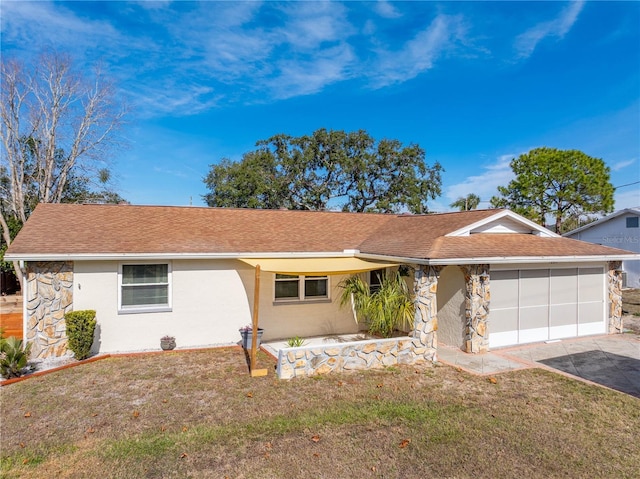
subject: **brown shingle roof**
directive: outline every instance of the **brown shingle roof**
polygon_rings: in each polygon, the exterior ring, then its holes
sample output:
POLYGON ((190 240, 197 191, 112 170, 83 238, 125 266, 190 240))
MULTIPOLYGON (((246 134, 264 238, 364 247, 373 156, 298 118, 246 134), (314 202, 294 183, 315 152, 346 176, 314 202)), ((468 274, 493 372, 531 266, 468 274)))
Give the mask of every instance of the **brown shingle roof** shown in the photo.
POLYGON ((184 207, 112 205, 39 204, 11 246, 11 254, 28 253, 32 254, 115 253, 235 253, 261 252, 341 252, 345 249, 354 249, 392 216, 387 215, 297 211, 184 207))
POLYGON ((546 238, 523 234, 477 234, 459 237, 445 237, 446 234, 495 215, 502 210, 479 210, 467 212, 430 215, 358 214, 354 213, 154 206, 108 205, 39 204, 7 252, 11 256, 18 257, 46 255, 50 257, 72 255, 198 254, 299 253, 341 252, 347 249, 355 249, 368 254, 424 259, 431 259, 562 256, 592 256, 632 254, 624 251, 563 238, 546 238))

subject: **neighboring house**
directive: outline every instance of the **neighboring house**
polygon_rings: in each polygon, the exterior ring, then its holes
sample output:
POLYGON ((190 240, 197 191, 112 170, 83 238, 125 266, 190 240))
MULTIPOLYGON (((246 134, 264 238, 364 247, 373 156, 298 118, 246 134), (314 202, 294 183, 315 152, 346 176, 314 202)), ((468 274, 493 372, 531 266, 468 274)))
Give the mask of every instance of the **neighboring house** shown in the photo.
POLYGON ((435 360, 438 341, 476 354, 490 348, 562 338, 622 331, 620 262, 640 256, 618 249, 563 238, 508 210, 484 210, 428 215, 365 214, 333 212, 115 205, 39 204, 4 256, 24 263, 25 339, 33 344, 33 355, 41 357, 66 354, 64 315, 69 310, 96 309, 98 322, 93 351, 101 353, 158 349, 160 336, 175 335, 179 348, 238 343, 240 327, 251 323, 256 283, 260 285, 258 298, 259 324, 265 330, 263 341, 296 336, 305 337, 359 332, 350 308, 339 307, 339 282, 350 274, 403 265, 411 266, 416 308, 414 329, 405 337, 336 346, 279 352, 278 375, 283 377, 435 360))
MULTIPOLYGON (((564 234, 565 237, 597 244, 626 250, 636 253, 640 253, 640 207, 623 209, 586 225, 564 234)), ((636 259, 623 260, 622 266, 623 272, 623 287, 640 288, 640 260, 636 259)))

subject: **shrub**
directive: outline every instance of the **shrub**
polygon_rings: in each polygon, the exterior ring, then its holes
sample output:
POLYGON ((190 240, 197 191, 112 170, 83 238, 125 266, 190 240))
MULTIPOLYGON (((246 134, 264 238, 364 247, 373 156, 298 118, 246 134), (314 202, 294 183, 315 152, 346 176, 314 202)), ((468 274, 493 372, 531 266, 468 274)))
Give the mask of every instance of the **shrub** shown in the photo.
POLYGON ((19 377, 25 374, 29 355, 30 353, 31 344, 23 345, 23 341, 12 336, 7 338, 3 338, 3 330, 0 329, 0 375, 8 379, 15 377, 19 377))
POLYGON ((380 289, 372 291, 367 283, 359 276, 355 275, 342 281, 339 285, 343 290, 341 297, 341 306, 351 304, 356 320, 367 324, 369 333, 385 337, 391 337, 395 329, 402 327, 413 327, 414 310, 413 301, 409 290, 400 272, 386 274, 380 278, 380 289))
POLYGON ((82 310, 80 311, 73 311, 65 314, 66 327, 68 339, 68 346, 74 353, 76 359, 80 360, 85 359, 89 356, 93 342, 96 323, 96 311, 92 310, 82 310))
POLYGON ((289 347, 300 347, 304 345, 306 341, 303 339, 297 336, 294 337, 290 338, 287 341, 288 348, 289 347))

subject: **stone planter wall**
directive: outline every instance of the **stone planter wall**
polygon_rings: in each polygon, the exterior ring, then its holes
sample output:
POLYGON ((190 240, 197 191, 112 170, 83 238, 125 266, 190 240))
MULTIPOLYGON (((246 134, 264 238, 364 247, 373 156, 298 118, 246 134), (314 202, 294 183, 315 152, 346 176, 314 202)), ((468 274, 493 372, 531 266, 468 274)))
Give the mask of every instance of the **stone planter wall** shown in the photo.
POLYGON ((623 333, 622 304, 622 267, 621 262, 617 261, 618 262, 609 262, 607 276, 609 312, 609 320, 608 333, 623 333))
POLYGON ((64 315, 73 309, 73 262, 29 262, 27 266, 26 285, 26 318, 27 322, 26 341, 31 344, 31 358, 37 358, 58 357, 67 354, 67 344, 66 327, 64 315))
POLYGON ((371 369, 378 369, 399 364, 414 364, 426 362, 424 346, 420 343, 419 339, 407 337, 378 339, 345 343, 336 343, 320 346, 311 346, 295 348, 286 348, 279 351, 277 367, 277 376, 281 379, 289 379, 297 377, 306 377, 334 372, 371 369))

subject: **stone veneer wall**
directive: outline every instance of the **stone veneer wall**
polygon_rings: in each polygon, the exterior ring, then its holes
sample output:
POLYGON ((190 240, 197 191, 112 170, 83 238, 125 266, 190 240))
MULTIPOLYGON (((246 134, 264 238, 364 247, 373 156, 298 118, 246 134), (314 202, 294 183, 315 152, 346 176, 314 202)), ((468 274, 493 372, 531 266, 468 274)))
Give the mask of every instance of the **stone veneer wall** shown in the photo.
POLYGON ((465 275, 466 290, 465 295, 465 317, 466 321, 465 330, 465 351, 468 353, 480 353, 489 351, 489 334, 488 327, 490 296, 489 265, 466 265, 460 267, 465 275))
POLYGON ((413 336, 426 348, 425 354, 428 359, 435 360, 435 355, 437 347, 437 331, 438 327, 437 318, 437 298, 436 298, 438 278, 442 268, 438 267, 423 265, 416 265, 414 276, 415 311, 413 336))
POLYGON ((27 321, 26 340, 32 344, 31 354, 33 358, 59 357, 67 354, 67 344, 66 327, 64 315, 73 309, 73 262, 28 262, 27 266, 26 285, 26 317, 27 321))
POLYGON ((609 309, 609 320, 608 333, 623 333, 622 304, 622 266, 620 261, 616 261, 614 262, 608 262, 608 268, 607 277, 609 309))

